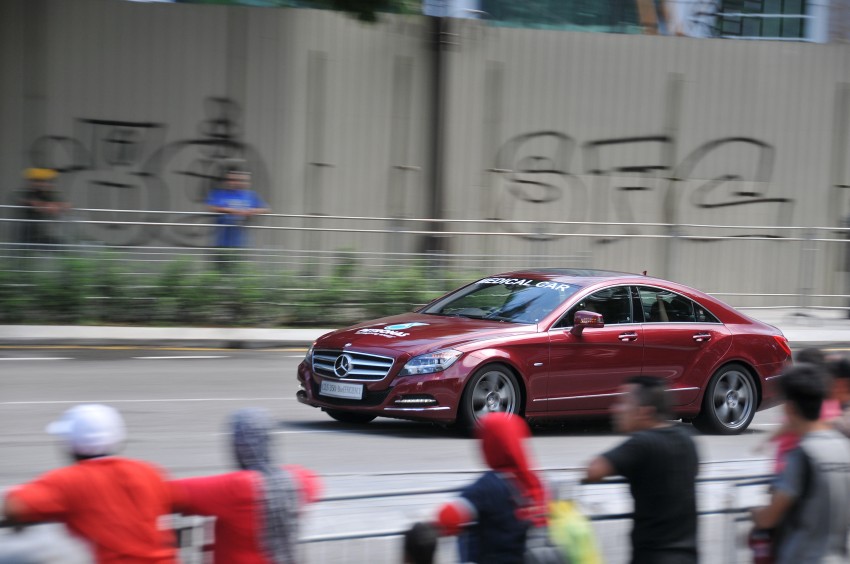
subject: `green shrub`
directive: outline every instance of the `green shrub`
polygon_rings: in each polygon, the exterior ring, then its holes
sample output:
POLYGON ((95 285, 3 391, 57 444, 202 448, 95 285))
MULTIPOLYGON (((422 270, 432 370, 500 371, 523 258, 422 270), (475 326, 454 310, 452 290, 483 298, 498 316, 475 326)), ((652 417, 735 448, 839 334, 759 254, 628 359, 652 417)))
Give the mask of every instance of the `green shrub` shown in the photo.
POLYGON ((35 267, 19 268, 15 262, 8 260, 0 266, 0 323, 141 324, 156 325, 271 326, 292 325, 341 326, 371 318, 407 312, 476 277, 469 274, 452 274, 443 269, 415 266, 399 271, 367 271, 352 251, 341 251, 330 276, 299 275, 289 272, 269 273, 251 265, 236 262, 228 272, 211 271, 208 263, 183 259, 165 263, 158 272, 138 274, 139 267, 111 252, 84 257, 64 256, 40 259, 35 267))

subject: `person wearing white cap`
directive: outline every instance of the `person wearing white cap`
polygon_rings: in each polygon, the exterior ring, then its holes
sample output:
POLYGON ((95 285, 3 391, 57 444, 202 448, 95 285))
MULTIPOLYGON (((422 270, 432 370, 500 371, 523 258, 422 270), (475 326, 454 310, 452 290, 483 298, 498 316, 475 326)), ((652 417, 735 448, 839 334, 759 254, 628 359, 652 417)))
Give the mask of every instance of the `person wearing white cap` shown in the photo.
POLYGON ((75 463, 46 473, 31 482, 12 488, 6 496, 2 514, 10 521, 21 523, 51 521, 64 522, 71 532, 89 542, 98 563, 147 564, 171 564, 176 562, 173 533, 159 530, 158 518, 171 512, 172 498, 165 473, 149 463, 117 456, 126 438, 124 421, 119 413, 109 406, 97 404, 82 404, 67 410, 60 419, 47 426, 48 433, 58 436, 75 463))

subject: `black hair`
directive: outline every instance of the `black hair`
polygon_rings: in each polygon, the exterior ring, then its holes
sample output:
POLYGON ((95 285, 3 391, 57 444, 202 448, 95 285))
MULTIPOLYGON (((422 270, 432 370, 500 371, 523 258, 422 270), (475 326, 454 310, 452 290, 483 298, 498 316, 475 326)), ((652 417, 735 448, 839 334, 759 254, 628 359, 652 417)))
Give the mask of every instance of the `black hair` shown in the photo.
POLYGON ((779 386, 787 402, 791 403, 802 417, 808 421, 817 421, 820 416, 821 406, 828 393, 828 388, 822 367, 814 364, 800 363, 786 370, 779 379, 779 386))
POLYGON ((850 379, 850 360, 843 356, 837 356, 828 358, 825 367, 829 374, 835 379, 850 379))
POLYGON ((814 347, 808 347, 797 352, 795 361, 799 363, 804 363, 818 365, 824 365, 826 361, 826 357, 824 353, 821 349, 814 347))
POLYGON ((655 409, 655 417, 660 420, 665 420, 670 419, 672 415, 669 398, 666 392, 664 380, 656 377, 640 375, 629 378, 626 383, 631 384, 636 386, 635 395, 638 405, 642 407, 651 407, 655 409))
POLYGON ((418 522, 413 524, 411 528, 404 533, 404 553, 405 561, 414 564, 432 564, 438 540, 438 532, 436 526, 430 523, 418 522))
POLYGON ((84 455, 76 453, 72 453, 72 457, 76 462, 80 462, 108 456, 107 454, 89 455, 84 455))

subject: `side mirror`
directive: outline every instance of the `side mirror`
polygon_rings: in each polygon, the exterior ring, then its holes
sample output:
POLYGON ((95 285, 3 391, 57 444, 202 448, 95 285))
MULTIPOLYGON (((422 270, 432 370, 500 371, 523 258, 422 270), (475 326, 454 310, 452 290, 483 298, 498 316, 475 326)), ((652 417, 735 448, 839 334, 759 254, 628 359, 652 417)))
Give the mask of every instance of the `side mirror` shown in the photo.
POLYGON ((581 310, 575 313, 573 326, 570 331, 573 335, 580 336, 585 328, 599 328, 604 327, 604 323, 603 316, 598 313, 581 310))

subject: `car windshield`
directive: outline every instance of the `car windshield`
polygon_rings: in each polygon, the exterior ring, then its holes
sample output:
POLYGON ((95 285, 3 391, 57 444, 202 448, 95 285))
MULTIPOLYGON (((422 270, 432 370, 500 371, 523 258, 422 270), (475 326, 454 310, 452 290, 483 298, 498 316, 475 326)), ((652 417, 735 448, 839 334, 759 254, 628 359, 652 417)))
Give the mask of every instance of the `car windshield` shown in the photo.
POLYGON ((521 278, 485 278, 458 291, 436 302, 421 312, 426 314, 461 317, 527 324, 534 324, 547 316, 578 290, 580 286, 552 281, 521 278))

